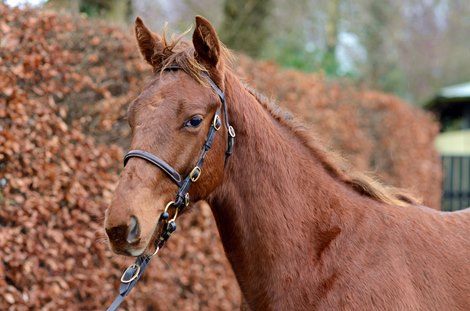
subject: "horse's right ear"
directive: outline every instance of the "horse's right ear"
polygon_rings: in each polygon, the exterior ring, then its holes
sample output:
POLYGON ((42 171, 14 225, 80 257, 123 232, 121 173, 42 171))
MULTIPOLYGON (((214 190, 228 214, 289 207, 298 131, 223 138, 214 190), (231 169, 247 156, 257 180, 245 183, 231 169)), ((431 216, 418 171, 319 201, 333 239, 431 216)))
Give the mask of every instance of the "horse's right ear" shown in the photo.
POLYGON ((159 57, 155 58, 154 55, 163 52, 163 45, 162 40, 157 34, 153 33, 147 28, 143 22, 140 17, 137 17, 135 21, 135 34, 140 51, 142 55, 147 62, 154 67, 160 65, 155 63, 158 58, 159 57))
POLYGON ((201 62, 205 65, 209 67, 208 69, 215 68, 219 65, 220 55, 221 49, 219 40, 216 32, 214 28, 209 21, 201 16, 196 16, 196 26, 195 30, 193 34, 193 44, 196 52, 196 56, 197 60, 201 62))

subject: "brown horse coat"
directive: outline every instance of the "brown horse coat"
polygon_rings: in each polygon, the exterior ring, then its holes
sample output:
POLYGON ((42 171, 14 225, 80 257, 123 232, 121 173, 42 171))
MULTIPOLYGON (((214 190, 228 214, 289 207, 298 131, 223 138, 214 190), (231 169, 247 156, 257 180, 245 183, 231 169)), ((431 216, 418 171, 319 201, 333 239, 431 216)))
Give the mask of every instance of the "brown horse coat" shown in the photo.
MULTIPOLYGON (((205 164, 201 178, 190 190, 192 199, 206 199, 211 206, 224 247, 248 307, 252 310, 470 310, 470 209, 451 213, 440 212, 418 205, 404 195, 384 187, 365 176, 343 167, 303 130, 280 114, 266 101, 247 89, 227 67, 227 52, 221 45, 213 28, 205 19, 198 17, 193 38, 194 48, 182 42, 169 43, 147 29, 139 19, 136 23, 136 33, 141 52, 157 73, 156 78, 130 107, 129 117, 133 132, 132 146, 164 157, 181 172, 189 172, 210 124, 204 121, 201 129, 184 130, 165 124, 167 120, 184 119, 193 114, 200 114, 209 120, 219 102, 213 91, 204 84, 198 73, 204 69, 226 94, 229 116, 237 135, 234 153, 224 168, 223 161, 227 133, 225 129, 219 134, 205 164), (177 63, 183 70, 159 74, 163 67, 177 63)), ((175 192, 164 173, 137 159, 129 162, 123 172, 113 201, 106 214, 106 229, 128 225, 130 215, 137 217, 141 226, 142 243, 135 247, 118 240, 110 241, 114 250, 123 253, 145 248, 150 241, 158 213, 175 192)))

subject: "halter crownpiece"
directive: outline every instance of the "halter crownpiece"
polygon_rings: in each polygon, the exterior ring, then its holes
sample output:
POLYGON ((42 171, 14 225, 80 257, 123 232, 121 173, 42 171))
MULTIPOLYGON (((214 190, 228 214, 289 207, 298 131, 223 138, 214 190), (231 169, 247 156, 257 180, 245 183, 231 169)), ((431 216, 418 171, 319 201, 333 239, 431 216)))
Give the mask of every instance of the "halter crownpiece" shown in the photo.
MULTIPOLYGON (((124 167, 131 158, 141 158, 156 166, 168 175, 171 179, 179 187, 174 201, 169 202, 160 216, 157 225, 157 229, 163 223, 161 232, 155 242, 155 252, 151 255, 142 255, 138 257, 135 262, 125 270, 121 278, 121 284, 119 289, 119 293, 107 311, 112 311, 116 310, 138 281, 149 263, 151 258, 158 253, 158 252, 176 229, 176 219, 178 212, 188 206, 190 202, 189 191, 191 184, 197 181, 201 175, 203 163, 208 152, 211 148, 216 134, 222 126, 220 115, 222 107, 223 110, 225 126, 227 130, 227 148, 225 154, 225 166, 233 150, 235 135, 234 128, 230 125, 227 110, 224 93, 204 71, 202 75, 219 97, 222 105, 217 108, 215 113, 205 141, 203 145, 198 159, 195 165, 188 175, 183 179, 181 175, 170 165, 166 162, 158 157, 148 152, 141 150, 131 150, 124 156, 124 167), (171 220, 168 210, 171 206, 174 210, 173 216, 171 220)), ((176 65, 166 67, 165 71, 172 70, 181 70, 182 68, 176 65)))

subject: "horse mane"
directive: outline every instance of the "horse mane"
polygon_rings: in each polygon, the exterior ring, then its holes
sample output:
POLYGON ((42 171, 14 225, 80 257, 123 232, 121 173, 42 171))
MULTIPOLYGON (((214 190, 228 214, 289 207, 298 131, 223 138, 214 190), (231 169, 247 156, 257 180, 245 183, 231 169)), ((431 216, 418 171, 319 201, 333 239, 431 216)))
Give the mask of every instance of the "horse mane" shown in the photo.
POLYGON ((343 158, 336 153, 327 149, 311 131, 301 122, 297 120, 289 113, 283 110, 265 96, 248 86, 245 86, 246 90, 252 94, 263 107, 280 123, 292 131, 297 138, 309 149, 311 153, 321 164, 330 175, 348 185, 362 195, 367 196, 379 202, 400 206, 407 206, 411 204, 421 204, 421 200, 402 189, 385 185, 370 175, 359 171, 355 169, 343 158))
MULTIPOLYGON (((413 204, 421 204, 421 201, 402 189, 386 186, 370 175, 359 171, 352 168, 350 164, 336 153, 326 149, 310 131, 300 122, 296 120, 288 113, 284 111, 264 96, 251 88, 245 85, 245 89, 252 94, 263 107, 279 122, 291 130, 310 151, 312 155, 316 158, 330 175, 344 183, 360 194, 366 196, 383 203, 400 206, 407 206, 413 204)), ((189 29, 180 35, 172 37, 169 42, 166 38, 166 33, 164 29, 163 34, 163 42, 164 48, 162 53, 155 54, 153 57, 159 57, 158 61, 153 63, 161 64, 157 67, 154 67, 154 72, 161 74, 167 67, 176 65, 196 80, 201 84, 207 86, 206 80, 202 77, 201 73, 207 73, 207 69, 202 64, 198 63, 194 56, 194 47, 189 43, 181 39, 192 29, 189 29)), ((231 53, 226 47, 221 46, 221 57, 230 63, 233 58, 231 53)))

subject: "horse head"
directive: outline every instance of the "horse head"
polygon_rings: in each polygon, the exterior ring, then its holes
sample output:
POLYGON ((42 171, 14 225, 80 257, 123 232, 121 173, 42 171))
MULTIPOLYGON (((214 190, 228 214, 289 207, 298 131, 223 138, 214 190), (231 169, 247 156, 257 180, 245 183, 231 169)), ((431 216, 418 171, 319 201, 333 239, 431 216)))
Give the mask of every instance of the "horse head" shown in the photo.
POLYGON ((224 79, 224 50, 212 25, 202 17, 196 17, 196 25, 192 40, 193 45, 177 40, 168 43, 166 38, 151 32, 138 17, 135 23, 135 34, 141 54, 154 71, 153 79, 130 105, 128 109, 128 119, 132 132, 131 147, 132 151, 125 157, 126 165, 122 172, 111 203, 106 212, 105 227, 112 250, 119 254, 137 256, 145 252, 149 245, 155 241, 158 221, 163 209, 175 201, 175 193, 179 193, 187 180, 191 185, 183 195, 187 194, 183 199, 189 202, 188 197, 194 202, 207 198, 223 179, 227 137, 229 133, 228 121, 224 124, 221 120, 225 117, 222 110, 224 79), (205 162, 203 170, 201 159, 205 162))

